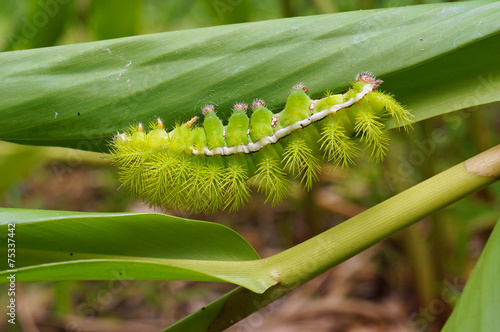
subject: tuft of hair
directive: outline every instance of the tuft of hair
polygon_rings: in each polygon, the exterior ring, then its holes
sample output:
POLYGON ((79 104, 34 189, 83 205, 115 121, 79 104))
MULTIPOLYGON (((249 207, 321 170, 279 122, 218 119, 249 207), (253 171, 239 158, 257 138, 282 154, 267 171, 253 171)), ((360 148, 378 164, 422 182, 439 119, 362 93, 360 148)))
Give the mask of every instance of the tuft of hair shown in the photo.
POLYGON ((224 187, 224 176, 223 169, 220 165, 208 163, 204 165, 201 172, 200 177, 202 180, 196 190, 201 195, 203 202, 200 211, 207 214, 216 212, 224 208, 224 199, 225 195, 223 187, 224 187))
POLYGON ((211 105, 205 105, 202 109, 202 114, 205 115, 209 112, 213 112, 215 110, 215 106, 210 104, 211 105))
POLYGON ((206 214, 215 212, 223 208, 223 200, 224 194, 221 189, 224 180, 222 174, 223 168, 216 164, 203 164, 197 163, 195 171, 192 176, 191 180, 192 186, 190 186, 186 194, 190 203, 186 204, 193 213, 204 213, 206 214))
POLYGON ((302 83, 298 83, 296 84, 292 87, 292 91, 295 90, 299 89, 305 91, 303 92, 307 92, 308 90, 308 88, 302 83))
POLYGON ((384 129, 384 125, 381 121, 381 118, 372 112, 372 110, 367 108, 368 109, 360 109, 355 118, 355 124, 354 129, 356 133, 360 138, 360 140, 370 152, 370 158, 376 163, 382 161, 386 154, 389 141, 388 132, 384 129))
POLYGON ((189 209, 190 198, 189 191, 194 184, 191 180, 195 168, 194 164, 190 158, 184 155, 176 155, 159 153, 152 157, 146 164, 145 175, 156 181, 149 181, 146 190, 146 198, 153 205, 157 205, 169 210, 189 209))
POLYGON ((305 140, 297 137, 292 140, 286 147, 283 156, 283 162, 287 168, 297 175, 294 177, 302 176, 301 181, 307 190, 311 188, 313 183, 319 180, 318 174, 320 173, 321 169, 320 160, 314 156, 314 153, 305 140))
POLYGON ((341 165, 342 169, 348 169, 350 164, 354 164, 354 159, 359 155, 360 151, 354 140, 349 137, 345 134, 345 129, 340 125, 332 121, 329 125, 325 126, 321 134, 321 137, 319 141, 321 145, 321 149, 324 153, 324 158, 333 163, 335 168, 341 165))
POLYGON ((248 105, 245 103, 236 103, 233 107, 233 111, 240 110, 246 111, 248 109, 248 105))
POLYGON ((366 84, 373 84, 376 89, 383 81, 376 78, 372 73, 368 72, 364 72, 357 74, 355 81, 357 82, 362 82, 366 84))
POLYGON ((265 204, 270 201, 274 206, 282 202, 289 192, 291 187, 291 182, 287 179, 286 174, 283 170, 279 160, 272 158, 265 158, 262 162, 257 165, 256 178, 258 182, 258 191, 266 194, 265 204))
POLYGON ((375 91, 371 93, 371 97, 378 99, 384 106, 387 112, 393 117, 395 122, 398 126, 403 127, 407 132, 411 127, 411 119, 413 116, 407 108, 399 103, 391 94, 379 91, 375 91))
POLYGON ((126 168, 121 166, 120 171, 120 179, 121 187, 125 189, 129 194, 140 197, 146 191, 147 185, 147 178, 145 175, 144 170, 145 168, 143 164, 146 159, 142 159, 140 164, 139 161, 136 165, 132 165, 126 168))
POLYGON ((267 104, 266 103, 264 100, 260 99, 255 99, 257 100, 254 100, 251 106, 253 111, 254 109, 255 111, 255 108, 259 107, 263 107, 267 104))
POLYGON ((248 176, 247 171, 244 166, 236 163, 232 163, 224 169, 223 176, 224 180, 221 188, 224 193, 224 209, 230 206, 229 211, 230 212, 238 210, 249 201, 250 197, 251 199, 250 189, 247 183, 248 176))

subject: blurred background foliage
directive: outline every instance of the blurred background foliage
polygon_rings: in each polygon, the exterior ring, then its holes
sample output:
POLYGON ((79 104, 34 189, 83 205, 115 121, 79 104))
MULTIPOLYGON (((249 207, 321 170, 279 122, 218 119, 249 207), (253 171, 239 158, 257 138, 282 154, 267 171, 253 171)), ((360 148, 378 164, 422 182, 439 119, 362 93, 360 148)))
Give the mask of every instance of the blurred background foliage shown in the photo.
MULTIPOLYGON (((283 299, 265 314, 258 313, 233 328, 248 331, 270 331, 282 328, 287 331, 347 331, 362 328, 366 331, 437 331, 446 320, 500 212, 500 187, 497 183, 438 213, 342 264, 283 299)), ((276 207, 263 204, 264 198, 256 195, 247 207, 237 213, 192 217, 223 223, 239 232, 265 257, 303 241, 384 200, 393 195, 498 143, 500 129, 499 104, 490 104, 419 122, 410 133, 392 132, 388 159, 376 167, 362 161, 348 172, 324 172, 319 183, 308 194, 299 189, 287 201, 276 207)), ((134 0, 1 0, 0 5, 0 50, 8 51, 67 44, 200 27, 365 9, 412 5, 441 1, 357 0, 188 0, 184 1, 134 0)), ((232 285, 197 282, 131 281, 122 283, 98 282, 68 282, 19 284, 19 326, 7 325, 4 305, 0 310, 0 331, 157 331, 226 292, 232 285)), ((31 147, 0 142, 0 206, 10 207, 84 211, 148 211, 144 204, 127 196, 118 188, 117 173, 99 154, 60 148, 31 147)), ((7 292, 1 287, 0 302, 7 301, 7 292)))
POLYGON ((0 28, 2 32, 0 39, 0 49, 7 51, 76 43, 169 31, 204 27, 225 24, 230 24, 300 16, 323 14, 357 10, 404 6, 440 2, 435 0, 420 1, 414 0, 326 0, 196 0, 174 1, 148 0, 141 1, 130 0, 3 0, 0 4, 0 28))

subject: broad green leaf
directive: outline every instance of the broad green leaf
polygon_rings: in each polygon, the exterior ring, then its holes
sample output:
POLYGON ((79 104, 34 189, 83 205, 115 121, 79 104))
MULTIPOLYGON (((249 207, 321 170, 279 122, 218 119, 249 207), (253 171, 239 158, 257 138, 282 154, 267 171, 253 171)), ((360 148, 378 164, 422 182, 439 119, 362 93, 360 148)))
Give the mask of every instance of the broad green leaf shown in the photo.
POLYGON ((500 252, 500 220, 499 220, 489 238, 487 243, 480 256, 468 280, 463 292, 460 296, 457 304, 445 325, 442 332, 481 331, 496 331, 500 325, 500 317, 498 314, 500 311, 500 266, 499 262, 500 252))
POLYGON ((0 264, 0 281, 7 282, 6 276, 10 274, 9 270, 16 269, 16 281, 75 280, 123 279, 130 280, 195 280, 231 282, 260 293, 275 283, 268 274, 260 276, 256 269, 242 269, 240 262, 259 261, 259 257, 251 246, 239 235, 227 227, 214 223, 184 219, 166 215, 151 213, 85 213, 39 210, 9 209, 1 208, 0 215, 1 252, 6 258, 8 243, 15 243, 15 266, 11 268, 5 258, 0 264), (8 234, 9 224, 15 222, 15 230, 13 239, 8 234))
POLYGON ((500 78, 500 24, 500 2, 471 1, 467 2, 425 5, 294 18, 163 33, 26 51, 0 53, 0 88, 3 92, 0 104, 0 139, 30 144, 63 146, 104 151, 111 136, 140 121, 146 123, 159 116, 169 128, 200 113, 200 107, 207 103, 218 104, 220 116, 227 118, 232 102, 264 98, 275 111, 282 107, 291 86, 298 82, 306 83, 314 97, 319 97, 326 91, 344 91, 359 71, 370 71, 384 79, 383 89, 393 93, 395 97, 414 111, 416 121, 467 107, 498 101, 498 82, 500 78))

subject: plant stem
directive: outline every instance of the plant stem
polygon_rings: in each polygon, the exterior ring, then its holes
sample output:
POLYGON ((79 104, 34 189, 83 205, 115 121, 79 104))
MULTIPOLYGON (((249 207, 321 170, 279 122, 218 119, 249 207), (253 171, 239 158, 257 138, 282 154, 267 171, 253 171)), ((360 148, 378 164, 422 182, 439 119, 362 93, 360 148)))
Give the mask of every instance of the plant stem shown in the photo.
POLYGON ((497 146, 449 169, 389 199, 366 211, 296 246, 271 257, 261 260, 258 267, 265 269, 280 282, 276 285, 271 287, 261 294, 254 293, 244 288, 239 287, 163 331, 222 331, 235 323, 274 301, 331 268, 402 229, 478 190, 496 181, 500 176, 500 145, 497 146))

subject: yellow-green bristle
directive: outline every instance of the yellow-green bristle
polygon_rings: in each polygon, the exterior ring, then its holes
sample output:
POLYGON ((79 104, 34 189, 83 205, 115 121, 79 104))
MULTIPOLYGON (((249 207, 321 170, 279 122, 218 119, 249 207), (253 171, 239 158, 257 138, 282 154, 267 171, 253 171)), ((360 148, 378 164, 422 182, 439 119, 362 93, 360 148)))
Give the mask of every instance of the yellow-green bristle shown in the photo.
POLYGON ((301 183, 304 183, 305 188, 309 190, 314 182, 318 181, 318 175, 321 170, 320 160, 315 156, 312 149, 307 144, 305 140, 299 137, 295 137, 286 146, 282 161, 285 165, 285 167, 292 171, 297 177, 301 175, 301 183))
POLYGON ((350 164, 354 164, 354 159, 358 156, 360 151, 356 144, 356 142, 345 134, 343 127, 339 124, 332 121, 327 125, 323 129, 319 143, 321 144, 321 148, 324 152, 325 159, 332 162, 336 168, 339 164, 343 169, 347 169, 350 164))
POLYGON ((384 124, 382 123, 380 118, 372 113, 371 110, 366 108, 367 109, 360 109, 356 117, 355 127, 354 129, 361 142, 370 150, 370 157, 374 162, 378 163, 385 157, 389 140, 388 133, 384 128, 384 124))
POLYGON ((282 168, 280 161, 274 158, 265 158, 258 166, 256 176, 258 183, 258 192, 262 192, 266 194, 266 198, 265 202, 271 202, 273 206, 281 202, 286 197, 290 190, 291 184, 282 168))
POLYGON ((243 165, 235 163, 230 163, 224 170, 224 178, 222 186, 223 192, 225 197, 224 202, 224 208, 229 207, 229 211, 234 211, 240 209, 251 197, 250 193, 250 189, 247 183, 248 176, 246 168, 243 165))

